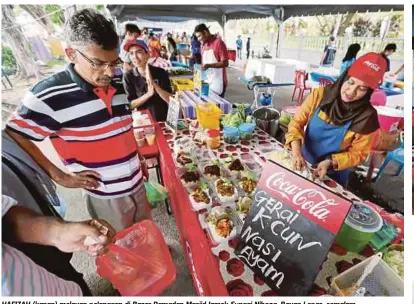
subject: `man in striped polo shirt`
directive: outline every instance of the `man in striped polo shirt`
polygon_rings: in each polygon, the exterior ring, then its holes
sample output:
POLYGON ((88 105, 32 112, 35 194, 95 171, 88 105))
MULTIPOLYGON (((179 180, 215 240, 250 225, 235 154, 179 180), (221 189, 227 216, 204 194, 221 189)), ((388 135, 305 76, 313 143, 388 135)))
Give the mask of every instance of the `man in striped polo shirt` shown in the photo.
POLYGON ((66 69, 36 84, 24 97, 22 104, 7 122, 6 130, 33 158, 48 174, 56 183, 69 188, 84 188, 88 212, 92 217, 105 219, 118 231, 146 218, 150 218, 150 210, 142 178, 148 178, 148 171, 143 158, 139 154, 136 142, 133 135, 131 109, 123 88, 122 82, 114 80, 114 70, 122 65, 118 52, 118 37, 113 23, 97 12, 89 9, 85 9, 75 13, 66 24, 67 47, 65 51, 70 63, 66 69), (65 166, 71 173, 63 172, 47 159, 32 141, 42 141, 48 136, 65 166))

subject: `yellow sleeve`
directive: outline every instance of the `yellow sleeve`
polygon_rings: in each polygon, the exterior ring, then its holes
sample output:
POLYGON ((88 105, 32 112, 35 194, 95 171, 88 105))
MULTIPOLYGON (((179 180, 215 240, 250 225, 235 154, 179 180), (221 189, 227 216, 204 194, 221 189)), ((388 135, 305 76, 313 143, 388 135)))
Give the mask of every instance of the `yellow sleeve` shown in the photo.
POLYGON ((286 140, 285 146, 287 149, 291 149, 291 143, 294 141, 300 140, 302 145, 303 145, 305 134, 304 129, 313 113, 319 105, 323 95, 323 88, 319 88, 313 90, 307 97, 300 107, 297 110, 294 116, 288 126, 288 131, 285 136, 286 140))
POLYGON ((354 138, 351 143, 351 145, 346 151, 337 153, 332 155, 332 159, 336 161, 338 165, 336 170, 342 170, 357 166, 363 163, 372 150, 372 146, 377 132, 376 131, 369 134, 361 134, 355 133, 354 138))

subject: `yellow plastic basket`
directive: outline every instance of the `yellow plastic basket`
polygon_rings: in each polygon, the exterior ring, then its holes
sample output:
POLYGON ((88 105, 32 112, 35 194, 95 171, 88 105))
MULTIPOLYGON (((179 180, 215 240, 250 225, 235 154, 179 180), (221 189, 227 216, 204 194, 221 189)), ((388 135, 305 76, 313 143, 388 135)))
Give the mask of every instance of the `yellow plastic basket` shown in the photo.
POLYGON ((194 87, 193 81, 189 79, 173 79, 172 82, 177 91, 181 91, 192 90, 194 87))
POLYGON ((211 102, 201 105, 197 105, 196 108, 197 118, 201 126, 205 129, 219 129, 220 127, 220 117, 222 112, 218 106, 211 102))

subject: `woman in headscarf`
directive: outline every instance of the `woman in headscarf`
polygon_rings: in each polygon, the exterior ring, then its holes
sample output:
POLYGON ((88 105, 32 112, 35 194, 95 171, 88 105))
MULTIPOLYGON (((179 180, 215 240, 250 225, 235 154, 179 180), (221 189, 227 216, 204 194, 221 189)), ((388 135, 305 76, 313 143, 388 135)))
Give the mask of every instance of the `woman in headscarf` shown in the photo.
POLYGON ((171 33, 168 33, 167 36, 167 48, 169 55, 169 60, 172 61, 176 61, 177 59, 177 47, 176 43, 173 38, 171 33))
POLYGON ((295 170, 301 170, 305 165, 305 160, 317 168, 313 171, 314 177, 322 179, 326 174, 344 186, 347 182, 350 168, 360 165, 364 161, 371 151, 376 132, 379 128, 379 124, 376 111, 370 103, 370 98, 373 91, 382 81, 386 68, 386 61, 379 53, 369 53, 360 57, 335 83, 330 86, 313 90, 298 110, 289 125, 286 137, 286 147, 292 150, 292 158, 295 170))
POLYGON ((342 61, 340 73, 341 76, 356 60, 356 57, 358 52, 360 51, 361 47, 358 43, 354 43, 356 44, 351 44, 348 48, 347 52, 345 56, 342 61))

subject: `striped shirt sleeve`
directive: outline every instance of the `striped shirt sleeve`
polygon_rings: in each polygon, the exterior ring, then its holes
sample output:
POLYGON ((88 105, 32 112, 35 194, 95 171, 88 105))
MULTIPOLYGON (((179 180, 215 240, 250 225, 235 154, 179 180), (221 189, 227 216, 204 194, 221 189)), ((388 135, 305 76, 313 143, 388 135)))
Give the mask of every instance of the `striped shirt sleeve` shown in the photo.
POLYGON ((22 103, 16 111, 12 115, 6 123, 6 127, 33 141, 41 141, 57 132, 60 128, 60 123, 54 119, 54 111, 32 91, 29 91, 22 100, 22 103))

